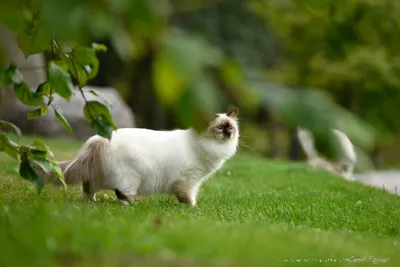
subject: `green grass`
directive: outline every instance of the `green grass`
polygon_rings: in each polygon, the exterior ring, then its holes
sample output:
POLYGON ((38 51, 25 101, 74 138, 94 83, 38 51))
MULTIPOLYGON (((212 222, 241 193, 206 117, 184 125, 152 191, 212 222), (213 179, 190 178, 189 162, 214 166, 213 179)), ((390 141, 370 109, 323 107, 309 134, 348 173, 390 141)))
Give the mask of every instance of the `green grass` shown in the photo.
MULTIPOLYGON (((384 266, 400 266, 400 198, 377 189, 346 181, 320 171, 310 169, 304 165, 284 162, 270 162, 260 158, 243 154, 239 154, 231 160, 211 179, 202 187, 197 207, 182 206, 171 196, 142 198, 132 206, 121 206, 111 192, 106 192, 108 196, 101 194, 97 203, 89 203, 81 200, 79 188, 71 188, 66 192, 48 185, 39 197, 31 184, 17 177, 15 170, 17 162, 0 153, 0 266, 213 266, 375 266, 368 257, 389 258, 387 263, 377 264, 384 266), (357 259, 366 261, 354 265, 357 259)), ((80 146, 78 142, 51 139, 45 141, 59 159, 71 158, 80 146)), ((29 142, 34 138, 25 138, 22 142, 29 142)))

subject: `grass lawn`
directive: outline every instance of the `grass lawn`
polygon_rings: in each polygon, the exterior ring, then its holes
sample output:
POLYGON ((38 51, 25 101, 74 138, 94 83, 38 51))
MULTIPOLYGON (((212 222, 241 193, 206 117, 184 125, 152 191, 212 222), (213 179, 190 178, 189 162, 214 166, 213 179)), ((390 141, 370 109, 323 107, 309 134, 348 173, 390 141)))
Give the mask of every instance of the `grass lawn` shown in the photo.
MULTIPOLYGON (((0 154, 0 266, 252 266, 400 266, 400 198, 377 189, 346 181, 324 172, 310 169, 303 164, 272 162, 256 157, 240 153, 202 187, 197 208, 179 204, 173 197, 166 196, 142 198, 133 206, 122 206, 111 191, 99 195, 99 203, 90 203, 80 200, 80 188, 70 188, 67 192, 47 185, 39 197, 31 184, 17 177, 15 170, 17 163, 4 154, 0 154)), ((81 143, 71 141, 50 139, 45 141, 59 160, 73 157, 81 143)), ((30 142, 35 138, 24 138, 23 142, 30 142)))

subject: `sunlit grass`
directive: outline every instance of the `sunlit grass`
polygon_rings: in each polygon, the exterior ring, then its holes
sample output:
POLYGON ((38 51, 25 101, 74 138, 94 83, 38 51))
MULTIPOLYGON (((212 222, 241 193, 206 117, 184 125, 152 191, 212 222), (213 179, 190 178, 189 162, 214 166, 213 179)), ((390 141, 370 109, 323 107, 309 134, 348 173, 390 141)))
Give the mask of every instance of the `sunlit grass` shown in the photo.
MULTIPOLYGON (((371 257, 390 258, 382 266, 399 266, 400 262, 400 198, 374 188, 369 188, 356 183, 347 182, 335 176, 311 169, 302 164, 279 162, 269 162, 261 158, 239 154, 202 187, 197 207, 193 208, 180 204, 171 196, 142 198, 132 206, 121 206, 111 191, 100 195, 99 203, 89 203, 81 200, 79 188, 70 188, 66 193, 60 188, 46 187, 39 198, 31 184, 22 180, 15 174, 16 162, 0 153, 0 266, 124 266, 203 266, 207 265, 230 266, 284 266, 292 260, 301 261, 292 264, 298 266, 332 266, 334 261, 341 266, 353 266, 357 257, 365 260, 355 266, 373 265, 371 257)), ((59 159, 71 158, 79 147, 81 143, 71 141, 50 139, 45 141, 59 159)), ((31 142, 31 137, 22 142, 31 142)))

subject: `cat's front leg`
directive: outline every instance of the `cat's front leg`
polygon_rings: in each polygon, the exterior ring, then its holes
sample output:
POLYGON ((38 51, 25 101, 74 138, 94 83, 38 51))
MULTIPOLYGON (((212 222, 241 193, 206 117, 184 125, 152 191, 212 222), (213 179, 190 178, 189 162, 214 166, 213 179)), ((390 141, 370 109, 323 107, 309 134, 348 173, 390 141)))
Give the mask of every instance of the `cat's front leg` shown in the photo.
POLYGON ((132 195, 126 195, 119 190, 118 189, 114 189, 115 193, 118 199, 122 204, 127 205, 131 204, 135 201, 136 197, 136 194, 132 195))
POLYGON ((181 179, 174 182, 172 190, 175 195, 180 203, 183 203, 195 206, 197 202, 197 196, 200 184, 200 182, 196 181, 191 181, 187 179, 181 179))

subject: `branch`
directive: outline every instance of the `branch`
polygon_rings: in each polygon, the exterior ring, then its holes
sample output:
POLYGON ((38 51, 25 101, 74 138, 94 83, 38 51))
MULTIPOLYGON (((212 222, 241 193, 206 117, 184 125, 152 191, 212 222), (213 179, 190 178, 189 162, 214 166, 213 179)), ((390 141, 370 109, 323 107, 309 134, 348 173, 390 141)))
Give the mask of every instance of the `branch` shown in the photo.
MULTIPOLYGON (((85 105, 89 102, 84 94, 83 89, 80 82, 78 72, 74 61, 73 60, 71 53, 69 53, 67 54, 70 60, 74 71, 76 75, 76 78, 78 85, 79 90, 85 102, 85 105)), ((88 108, 88 113, 91 119, 93 120, 93 117, 91 113, 90 108, 88 108)))
MULTIPOLYGON (((51 46, 51 59, 54 60, 54 44, 53 35, 51 34, 50 42, 51 46)), ((51 83, 50 84, 50 93, 47 105, 48 108, 51 105, 52 101, 53 89, 51 83)))

